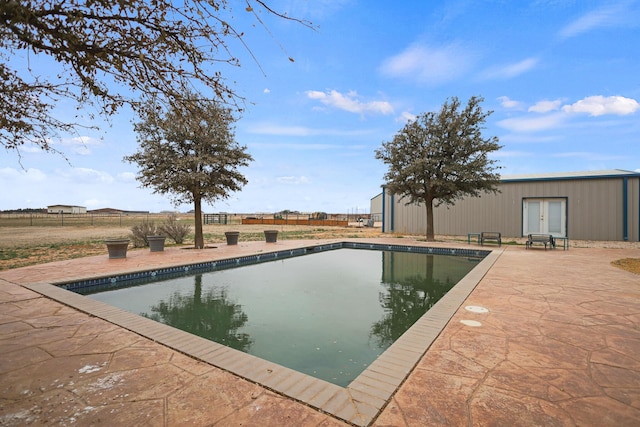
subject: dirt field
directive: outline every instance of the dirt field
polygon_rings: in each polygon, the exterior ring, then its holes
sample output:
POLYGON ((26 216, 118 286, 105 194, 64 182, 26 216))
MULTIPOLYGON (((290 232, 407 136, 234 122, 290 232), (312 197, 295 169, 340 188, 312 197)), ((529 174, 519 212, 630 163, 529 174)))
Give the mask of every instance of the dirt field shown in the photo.
MULTIPOLYGON (((106 254, 106 248, 103 241, 108 238, 126 238, 130 233, 130 227, 106 226, 49 226, 45 227, 31 226, 21 227, 0 227, 0 271, 18 267, 86 256, 106 254)), ((264 240, 263 230, 276 228, 279 232, 278 239, 319 239, 381 237, 381 227, 367 228, 354 223, 346 227, 328 227, 281 225, 276 226, 262 225, 204 225, 203 230, 206 244, 225 242, 224 231, 241 231, 240 241, 264 240)), ((640 242, 612 242, 572 241, 572 247, 583 247, 640 248, 640 242)), ((612 263, 617 267, 640 274, 640 258, 627 258, 612 263)), ((437 236, 438 240, 463 241, 467 238, 437 236)), ((182 246, 193 244, 193 235, 190 235, 182 246)), ((169 247, 176 245, 168 238, 165 246, 169 247)), ((524 244, 515 238, 510 244, 524 244)))

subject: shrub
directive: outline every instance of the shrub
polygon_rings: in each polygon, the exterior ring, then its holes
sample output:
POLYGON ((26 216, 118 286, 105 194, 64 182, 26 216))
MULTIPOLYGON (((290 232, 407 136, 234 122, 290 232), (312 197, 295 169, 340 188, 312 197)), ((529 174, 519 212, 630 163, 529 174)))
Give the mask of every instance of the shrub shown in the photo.
POLYGON ((182 244, 185 238, 191 231, 191 227, 187 224, 183 224, 178 222, 177 214, 172 213, 167 216, 167 218, 164 223, 159 226, 159 230, 164 234, 172 239, 177 244, 182 244))
POLYGON ((135 225, 131 228, 131 233, 130 237, 133 243, 134 247, 144 247, 149 246, 147 236, 159 235, 159 228, 155 226, 154 222, 145 220, 141 224, 135 225))

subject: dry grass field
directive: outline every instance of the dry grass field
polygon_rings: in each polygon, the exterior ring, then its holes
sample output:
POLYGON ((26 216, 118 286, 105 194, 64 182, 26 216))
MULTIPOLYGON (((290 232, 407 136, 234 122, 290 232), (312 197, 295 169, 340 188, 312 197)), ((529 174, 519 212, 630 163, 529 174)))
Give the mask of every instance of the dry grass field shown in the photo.
MULTIPOLYGON (((129 226, 110 225, 84 226, 0 226, 0 270, 8 269, 49 262, 107 253, 104 240, 110 238, 127 238, 131 231, 129 226)), ((370 237, 377 237, 381 235, 380 227, 374 228, 360 227, 356 224, 345 227, 333 227, 278 225, 216 225, 203 226, 206 245, 225 242, 224 231, 240 231, 240 241, 264 240, 264 229, 275 229, 279 231, 278 239, 320 239, 370 237)), ((193 230, 181 246, 193 245, 193 230)), ((165 246, 170 247, 176 245, 168 238, 165 246)))
MULTIPOLYGON (((34 221, 28 218, 14 219, 0 218, 0 270, 4 270, 31 265, 87 256, 107 254, 104 240, 110 238, 126 238, 130 235, 132 226, 146 220, 152 220, 158 225, 167 217, 163 215, 113 218, 98 217, 82 220, 68 218, 64 224, 54 214, 53 219, 46 218, 48 222, 34 221)), ((233 218, 234 224, 222 225, 203 225, 205 244, 210 245, 225 242, 224 231, 240 231, 240 241, 252 241, 264 239, 263 230, 276 228, 279 232, 278 239, 321 239, 378 237, 382 236, 380 227, 367 228, 351 222, 348 227, 285 225, 242 225, 239 218, 233 218)), ((596 246, 603 247, 640 247, 640 242, 611 242, 573 241, 573 245, 580 247, 596 246)), ((640 258, 626 258, 612 262, 615 266, 640 275, 640 258)), ((193 227, 193 217, 185 215, 179 219, 193 227)), ((193 245, 193 231, 187 238, 182 246, 193 245)), ((177 246, 167 238, 166 247, 177 246)), ((447 238, 460 241, 466 240, 461 237, 447 238)), ((514 240, 513 244, 523 244, 514 240)))

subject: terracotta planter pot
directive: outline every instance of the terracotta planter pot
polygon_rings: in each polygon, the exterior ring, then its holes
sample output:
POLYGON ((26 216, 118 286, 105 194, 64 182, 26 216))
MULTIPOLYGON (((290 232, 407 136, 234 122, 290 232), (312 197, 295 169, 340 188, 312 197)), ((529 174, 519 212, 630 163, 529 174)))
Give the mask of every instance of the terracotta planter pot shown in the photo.
POLYGON ((269 243, 274 243, 277 241, 277 237, 278 231, 276 230, 265 230, 264 233, 266 242, 269 243))
POLYGON ((127 249, 130 241, 129 239, 113 239, 109 240, 104 240, 107 247, 110 260, 111 259, 126 258, 127 249))
POLYGON ((239 234, 241 234, 237 231, 227 231, 229 232, 225 232, 226 242, 227 240, 227 245, 237 245, 238 243, 239 234))
POLYGON ((165 236, 147 236, 147 240, 149 244, 150 250, 150 252, 159 252, 164 251, 164 247, 166 238, 165 236))

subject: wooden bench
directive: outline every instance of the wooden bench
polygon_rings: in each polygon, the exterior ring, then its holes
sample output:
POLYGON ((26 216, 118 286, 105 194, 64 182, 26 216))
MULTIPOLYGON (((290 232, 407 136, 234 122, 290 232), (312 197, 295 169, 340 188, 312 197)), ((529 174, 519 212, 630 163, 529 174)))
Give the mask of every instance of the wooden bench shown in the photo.
POLYGON ((500 247, 501 245, 501 233, 499 232, 481 232, 480 237, 480 243, 483 247, 486 241, 492 241, 496 242, 500 247))
POLYGON ((550 248, 555 248, 555 242, 553 236, 548 234, 529 234, 528 239, 526 243, 526 249, 530 248, 534 244, 538 243, 540 244, 544 244, 545 252, 548 244, 550 248))

